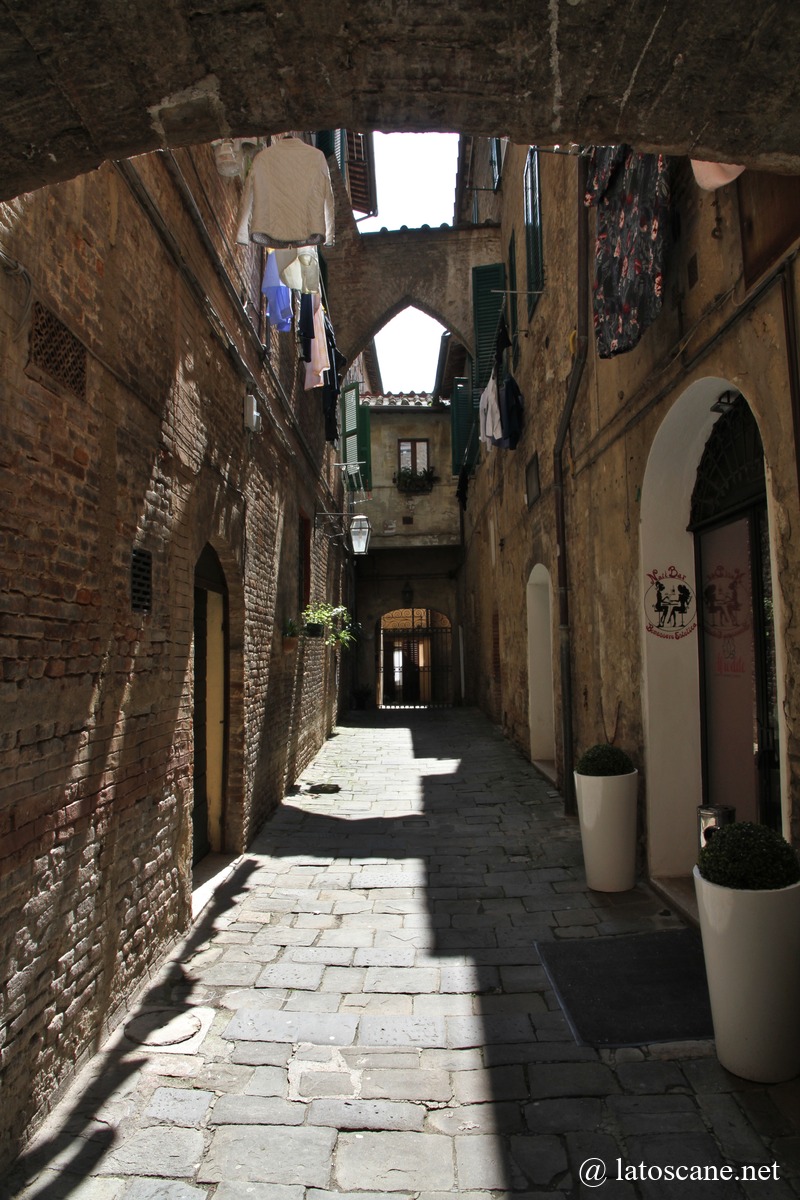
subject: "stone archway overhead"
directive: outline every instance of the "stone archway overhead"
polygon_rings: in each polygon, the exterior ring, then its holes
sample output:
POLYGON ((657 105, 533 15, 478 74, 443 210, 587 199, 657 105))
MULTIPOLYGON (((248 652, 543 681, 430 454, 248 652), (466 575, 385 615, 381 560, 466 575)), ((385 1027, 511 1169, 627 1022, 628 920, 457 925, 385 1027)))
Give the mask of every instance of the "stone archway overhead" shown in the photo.
POLYGON ((800 5, 760 6, 749 0, 730 0, 721 16, 717 6, 667 3, 620 6, 612 0, 556 0, 494 5, 468 0, 437 7, 426 0, 285 4, 215 0, 187 6, 182 0, 141 0, 103 5, 96 11, 79 0, 7 0, 0 15, 0 109, 4 121, 0 153, 0 199, 75 176, 109 159, 230 136, 263 135, 287 129, 438 130, 509 136, 517 142, 631 142, 639 146, 787 171, 800 172, 800 75, 800 5))

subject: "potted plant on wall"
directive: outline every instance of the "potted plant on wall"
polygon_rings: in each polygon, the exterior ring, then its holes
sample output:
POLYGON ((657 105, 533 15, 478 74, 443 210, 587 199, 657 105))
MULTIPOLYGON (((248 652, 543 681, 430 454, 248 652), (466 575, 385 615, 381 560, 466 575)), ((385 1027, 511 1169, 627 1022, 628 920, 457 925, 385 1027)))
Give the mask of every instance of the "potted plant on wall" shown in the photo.
POLYGON ((580 827, 587 882, 590 889, 606 892, 626 891, 634 887, 636 870, 636 848, 638 773, 627 753, 607 742, 590 747, 578 760, 574 773, 580 827))
POLYGON ((720 1064, 739 1077, 765 1083, 782 1082, 800 1074, 800 864, 795 850, 777 831, 749 822, 735 822, 717 829, 702 848, 694 876, 717 1054, 720 1064))
POLYGON ((356 639, 349 610, 343 605, 332 605, 326 602, 317 602, 307 605, 302 614, 306 636, 324 639, 325 644, 334 647, 349 647, 356 639))

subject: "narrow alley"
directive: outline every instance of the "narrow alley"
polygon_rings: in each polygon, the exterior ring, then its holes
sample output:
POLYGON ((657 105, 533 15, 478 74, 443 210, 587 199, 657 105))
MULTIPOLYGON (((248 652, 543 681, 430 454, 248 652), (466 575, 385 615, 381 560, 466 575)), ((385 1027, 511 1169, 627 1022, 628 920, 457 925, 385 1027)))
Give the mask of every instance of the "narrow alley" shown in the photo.
POLYGON ((616 1005, 603 1004, 602 977, 588 1001, 598 1034, 579 1040, 579 995, 566 1016, 541 960, 556 947, 616 948, 636 938, 695 938, 647 887, 605 896, 586 888, 577 825, 564 818, 561 796, 476 709, 353 713, 332 736, 143 991, 113 1036, 84 1070, 16 1165, 5 1195, 30 1200, 296 1200, 489 1198, 586 1195, 606 1177, 604 1197, 724 1196, 779 1200, 800 1194, 800 1084, 766 1087, 737 1080, 719 1067, 708 1035, 640 1041, 664 1019, 686 1022, 686 1014, 657 1013, 615 978, 616 1005))

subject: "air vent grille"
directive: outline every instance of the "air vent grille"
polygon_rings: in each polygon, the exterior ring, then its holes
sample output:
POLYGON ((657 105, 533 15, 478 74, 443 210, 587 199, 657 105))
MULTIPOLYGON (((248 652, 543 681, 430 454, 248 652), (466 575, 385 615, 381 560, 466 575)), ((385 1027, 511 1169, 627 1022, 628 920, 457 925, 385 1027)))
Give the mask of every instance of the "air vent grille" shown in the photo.
POLYGON ((81 400, 86 397, 86 348, 53 313, 38 301, 33 303, 30 343, 30 363, 81 400))

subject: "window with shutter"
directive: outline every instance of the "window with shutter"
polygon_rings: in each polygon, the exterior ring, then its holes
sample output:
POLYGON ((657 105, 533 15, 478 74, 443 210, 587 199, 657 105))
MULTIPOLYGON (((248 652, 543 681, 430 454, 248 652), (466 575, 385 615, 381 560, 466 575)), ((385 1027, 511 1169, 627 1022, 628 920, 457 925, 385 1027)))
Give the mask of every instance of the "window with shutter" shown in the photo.
POLYGON ((499 322, 505 299, 505 265, 501 262, 472 268, 474 332, 475 336, 475 359, 474 386, 479 395, 489 380, 495 359, 499 322))
POLYGON ((541 200, 540 195, 538 150, 532 146, 527 156, 524 174, 524 207, 526 238, 527 279, 528 301, 528 319, 532 315, 544 285, 544 276, 542 242, 541 200))
POLYGON ((478 445, 478 411, 474 403, 474 394, 468 378, 462 377, 453 380, 451 395, 451 431, 452 465, 453 474, 458 475, 464 465, 473 468, 477 459, 478 445))
POLYGON ((341 395, 343 461, 346 465, 346 482, 350 490, 369 490, 371 486, 371 458, 369 409, 359 403, 359 383, 352 383, 343 387, 341 395))

